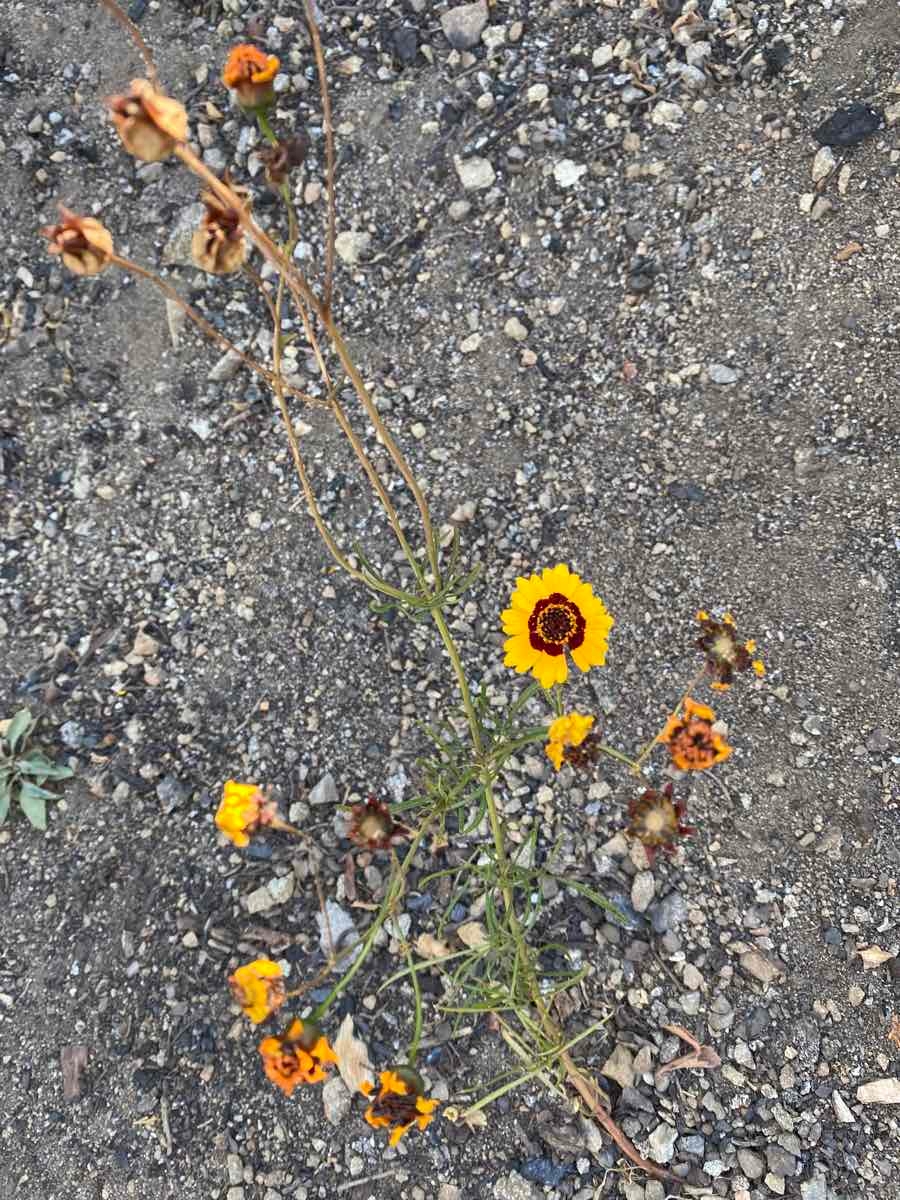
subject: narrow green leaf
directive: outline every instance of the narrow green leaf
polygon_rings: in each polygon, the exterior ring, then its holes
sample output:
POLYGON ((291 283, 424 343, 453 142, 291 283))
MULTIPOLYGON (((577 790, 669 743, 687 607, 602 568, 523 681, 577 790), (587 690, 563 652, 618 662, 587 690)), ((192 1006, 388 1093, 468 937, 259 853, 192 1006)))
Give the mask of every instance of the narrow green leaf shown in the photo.
POLYGON ((57 794, 30 782, 23 782, 20 787, 20 796, 26 795, 46 799, 50 799, 54 800, 58 799, 57 794))
POLYGON ((9 744, 11 751, 15 752, 19 743, 33 727, 35 722, 29 709, 23 709, 14 715, 5 734, 5 739, 9 744))
POLYGON ((25 783, 19 793, 19 803, 25 815, 33 827, 43 831, 47 829, 46 810, 46 801, 44 796, 50 793, 38 794, 44 790, 25 783))
POLYGON ((45 779, 64 779, 69 778, 75 773, 68 766, 57 765, 41 754, 35 754, 19 762, 18 767, 20 774, 28 776, 37 777, 39 782, 45 779))
POLYGON ((4 823, 8 814, 11 798, 11 784, 5 781, 0 783, 0 826, 4 823))

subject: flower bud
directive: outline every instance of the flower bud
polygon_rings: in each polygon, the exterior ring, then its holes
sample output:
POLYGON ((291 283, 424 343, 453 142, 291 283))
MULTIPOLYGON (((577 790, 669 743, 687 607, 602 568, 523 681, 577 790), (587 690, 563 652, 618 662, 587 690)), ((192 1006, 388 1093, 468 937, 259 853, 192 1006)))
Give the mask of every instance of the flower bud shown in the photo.
POLYGON ((265 55, 253 45, 245 43, 232 48, 223 71, 223 82, 234 94, 242 108, 250 110, 265 109, 272 104, 274 97, 272 82, 280 67, 278 57, 265 55))

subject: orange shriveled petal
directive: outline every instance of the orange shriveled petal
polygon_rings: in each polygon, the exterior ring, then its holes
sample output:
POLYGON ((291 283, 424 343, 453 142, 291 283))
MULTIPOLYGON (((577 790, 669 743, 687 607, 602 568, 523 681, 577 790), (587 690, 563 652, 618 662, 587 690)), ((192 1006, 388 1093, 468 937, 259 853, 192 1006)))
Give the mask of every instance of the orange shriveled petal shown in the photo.
POLYGON ((215 823, 219 830, 238 847, 249 845, 250 835, 255 833, 263 826, 271 823, 276 813, 275 804, 267 798, 258 785, 240 783, 234 780, 229 780, 224 784, 221 802, 215 816, 215 823))
POLYGON ((295 1018, 283 1036, 265 1038, 259 1047, 265 1075, 289 1096, 299 1084, 314 1085, 323 1082, 328 1076, 330 1066, 338 1061, 335 1053, 316 1025, 295 1018))
POLYGON ((282 969, 278 964, 267 958, 260 958, 237 969, 228 979, 235 1002, 240 1005, 246 1016, 257 1025, 283 1004, 286 997, 285 987, 282 969))
POLYGON ((269 106, 274 96, 272 83, 280 67, 280 61, 275 55, 267 55, 248 42, 235 46, 230 52, 224 68, 222 78, 226 87, 233 91, 242 107, 251 109, 269 106))
MULTIPOLYGON (((367 1109, 364 1116, 368 1124, 374 1128, 390 1129, 389 1144, 395 1147, 414 1124, 421 1130, 427 1129, 439 1102, 423 1096, 424 1083, 419 1075, 410 1067, 400 1067, 395 1069, 381 1072, 379 1076, 380 1085, 377 1095, 367 1109)), ((367 1096, 371 1096, 375 1089, 371 1083, 365 1080, 359 1089, 367 1096)))
POLYGON ((704 770, 728 758, 733 750, 713 728, 716 713, 710 708, 686 697, 683 707, 683 714, 673 713, 669 718, 659 738, 662 743, 668 745, 673 764, 681 770, 704 770))

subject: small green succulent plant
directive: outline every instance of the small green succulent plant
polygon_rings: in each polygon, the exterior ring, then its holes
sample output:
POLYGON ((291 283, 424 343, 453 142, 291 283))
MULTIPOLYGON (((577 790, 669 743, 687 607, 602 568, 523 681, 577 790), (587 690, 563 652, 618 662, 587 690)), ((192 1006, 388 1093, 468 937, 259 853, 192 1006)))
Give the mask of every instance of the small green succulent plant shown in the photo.
POLYGON ((46 804, 48 800, 57 798, 56 794, 43 786, 47 780, 58 780, 72 777, 73 771, 68 767, 55 764, 39 748, 29 745, 37 720, 28 709, 22 709, 7 721, 0 721, 0 825, 5 822, 14 797, 32 826, 43 831, 47 826, 46 804))

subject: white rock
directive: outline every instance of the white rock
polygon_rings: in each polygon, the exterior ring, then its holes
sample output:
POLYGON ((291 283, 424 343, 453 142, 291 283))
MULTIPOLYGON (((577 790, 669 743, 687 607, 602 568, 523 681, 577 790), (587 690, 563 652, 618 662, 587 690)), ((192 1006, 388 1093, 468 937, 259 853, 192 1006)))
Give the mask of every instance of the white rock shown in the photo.
POLYGON ((272 879, 267 886, 274 904, 278 905, 286 903, 294 894, 295 880, 293 873, 272 879))
POLYGON ((900 122, 900 102, 886 106, 884 110, 885 122, 887 127, 891 127, 900 122))
POLYGON ((244 904, 249 914, 254 915, 265 912, 274 907, 275 903, 268 887, 263 886, 256 889, 247 896, 244 900, 244 904))
POLYGON ((864 1104, 900 1104, 900 1078, 893 1077, 874 1080, 859 1086, 856 1093, 857 1100, 864 1104))
POLYGON ((833 150, 828 146, 822 146, 816 154, 813 160, 811 170, 811 176, 814 184, 828 177, 836 167, 836 159, 833 150))
POLYGON ((639 871, 634 879, 631 891, 631 900, 633 908, 640 913, 645 912, 652 901, 655 894, 655 879, 651 871, 639 871))
POLYGON ((464 339, 459 344, 459 349, 461 353, 470 354, 477 351, 481 343, 482 338, 480 333, 477 332, 464 339))
POLYGON ((354 265, 358 263, 361 256, 367 252, 371 243, 371 236, 365 232, 344 231, 336 236, 335 243, 335 250, 340 258, 349 265, 354 265))
POLYGON ((242 358, 236 350, 229 350, 214 364, 207 374, 207 381, 212 382, 226 382, 234 378, 242 364, 242 358))
POLYGON ((487 24, 489 15, 486 0, 476 0, 476 2, 455 7, 442 14, 440 21, 445 36, 452 47, 457 50, 468 50, 477 45, 487 24))
POLYGON ((504 332, 510 339, 518 342, 522 342, 526 340, 528 336, 528 330, 517 317, 513 316, 507 320, 504 326, 504 332))
POLYGON ((619 1083, 622 1088, 634 1086, 635 1074, 633 1063, 633 1056, 630 1050, 623 1045, 617 1043, 615 1049, 602 1068, 601 1073, 619 1083))
POLYGON ((454 221, 462 221, 470 214, 472 205, 468 200, 456 200, 451 203, 448 210, 450 218, 454 221))
POLYGON ((492 186, 495 180, 495 171, 490 161, 481 157, 474 157, 463 160, 457 156, 454 160, 454 164, 461 183, 465 190, 483 190, 492 186))
POLYGON ((326 773, 318 782, 309 794, 309 803, 314 805, 329 804, 337 804, 339 798, 335 781, 331 773, 326 773))
POLYGON ((324 1114, 328 1123, 335 1127, 339 1127, 345 1120, 349 1114, 352 1101, 350 1092, 339 1075, 335 1074, 323 1085, 322 1092, 324 1114))
POLYGON ((598 47, 593 51, 592 58, 592 65, 596 68, 601 68, 613 60, 613 48, 611 44, 605 44, 598 47))
POLYGON ((712 382, 722 386, 726 386, 736 383, 739 377, 737 372, 733 369, 724 364, 712 363, 707 368, 709 377, 712 382))
POLYGON ((336 967, 337 973, 342 973, 352 962, 356 955, 346 952, 359 943, 359 936, 351 916, 338 904, 327 897, 325 904, 326 913, 317 912, 316 917, 320 938, 320 948, 325 955, 329 954, 329 932, 333 944, 339 955, 339 961, 336 967))
POLYGON ((831 1099, 834 1111, 838 1122, 846 1124, 855 1124, 855 1119, 851 1111, 838 1090, 833 1090, 831 1099))
POLYGON ((556 183, 562 188, 567 188, 575 186, 588 169, 586 164, 577 163, 570 159, 564 159, 555 164, 553 172, 556 183))
POLYGON ((549 97, 549 87, 544 83, 537 83, 528 88, 527 99, 529 103, 536 104, 540 103, 549 97))
POLYGON ((653 1130, 648 1139, 649 1149, 649 1158, 658 1163, 667 1163, 671 1161, 674 1155, 675 1144, 677 1137, 677 1130, 672 1126, 662 1122, 653 1130))
POLYGON ((651 123, 657 126, 672 126, 677 125, 684 119, 684 111, 681 106, 673 102, 663 100, 656 104, 651 115, 651 123))

